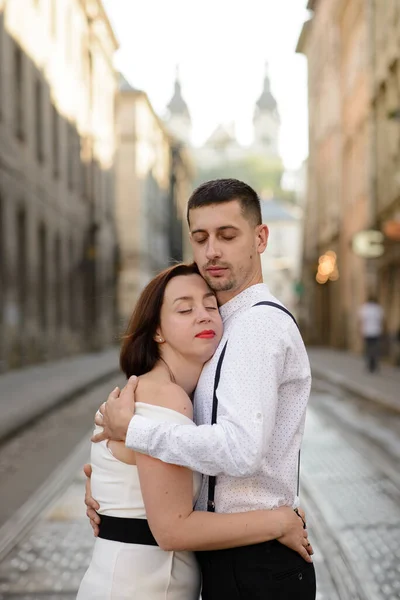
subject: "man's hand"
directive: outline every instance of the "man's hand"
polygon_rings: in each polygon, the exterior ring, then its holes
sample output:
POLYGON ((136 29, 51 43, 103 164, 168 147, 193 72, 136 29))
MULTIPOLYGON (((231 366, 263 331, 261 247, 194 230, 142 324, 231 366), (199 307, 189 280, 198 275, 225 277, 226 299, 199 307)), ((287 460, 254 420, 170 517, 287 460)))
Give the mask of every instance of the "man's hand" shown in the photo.
POLYGON ((90 478, 92 473, 92 469, 90 464, 85 464, 83 470, 87 478, 86 482, 85 491, 85 503, 87 507, 86 514, 90 518, 90 523, 93 529, 95 537, 97 537, 99 533, 100 518, 96 511, 100 508, 99 504, 92 498, 91 493, 91 483, 90 478))
POLYGON ((305 514, 303 510, 299 508, 297 511, 292 510, 287 507, 282 507, 276 510, 280 512, 283 518, 283 528, 282 535, 276 539, 284 545, 299 553, 306 562, 312 562, 311 556, 314 552, 311 544, 308 539, 308 533, 305 524, 305 514))
POLYGON ((107 401, 101 406, 99 411, 96 416, 95 421, 96 425, 104 428, 102 432, 92 437, 92 442, 99 442, 104 440, 125 441, 127 430, 134 413, 135 400, 134 395, 138 381, 137 377, 133 376, 129 378, 127 385, 126 385, 121 392, 116 388, 110 394, 107 401))

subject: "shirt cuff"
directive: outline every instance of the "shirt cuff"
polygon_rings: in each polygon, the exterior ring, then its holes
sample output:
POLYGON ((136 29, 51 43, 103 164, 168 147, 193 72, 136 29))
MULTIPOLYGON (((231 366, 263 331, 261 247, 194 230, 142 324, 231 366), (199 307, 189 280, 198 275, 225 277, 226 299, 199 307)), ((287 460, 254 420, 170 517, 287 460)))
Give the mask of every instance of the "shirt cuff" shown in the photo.
POLYGON ((134 451, 139 452, 144 454, 148 454, 149 436, 157 423, 139 415, 134 415, 131 420, 128 427, 125 443, 126 447, 134 451))

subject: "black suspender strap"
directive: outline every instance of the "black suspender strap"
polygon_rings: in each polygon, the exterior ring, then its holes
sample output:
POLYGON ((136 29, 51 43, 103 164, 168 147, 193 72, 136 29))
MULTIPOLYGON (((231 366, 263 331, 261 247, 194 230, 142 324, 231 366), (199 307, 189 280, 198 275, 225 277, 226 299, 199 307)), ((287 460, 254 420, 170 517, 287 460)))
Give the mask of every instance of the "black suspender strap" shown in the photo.
MULTIPOLYGON (((290 316, 298 328, 297 320, 296 322, 296 320, 292 314, 286 308, 279 304, 269 301, 262 301, 252 306, 266 305, 271 306, 280 310, 284 312, 290 316)), ((300 450, 298 456, 297 480, 297 496, 299 496, 300 486, 300 450)))
MULTIPOLYGON (((226 351, 227 343, 226 341, 218 361, 214 381, 212 415, 211 425, 216 424, 217 420, 218 403, 217 390, 220 378, 222 364, 226 351)), ((209 476, 208 489, 208 493, 207 512, 215 512, 215 496, 216 476, 209 476)), ((298 325, 293 315, 284 307, 277 303, 266 301, 262 301, 252 306, 266 305, 271 306, 283 311, 291 317, 296 325, 298 325)), ((298 464, 297 491, 297 495, 299 495, 300 473, 300 453, 299 451, 298 464)))
MULTIPOLYGON (((222 364, 226 350, 227 341, 224 346, 218 361, 216 371, 214 382, 213 396, 212 415, 212 419, 211 424, 213 425, 217 422, 217 418, 218 400, 216 392, 219 383, 222 364)), ((216 476, 209 476, 208 489, 208 499, 207 508, 208 512, 215 512, 215 494, 216 476)))
POLYGON ((288 310, 283 306, 277 303, 269 301, 263 301, 253 305, 253 307, 263 305, 271 306, 276 308, 284 312, 291 317, 294 322, 298 328, 297 320, 296 322, 296 320, 289 310, 288 310))

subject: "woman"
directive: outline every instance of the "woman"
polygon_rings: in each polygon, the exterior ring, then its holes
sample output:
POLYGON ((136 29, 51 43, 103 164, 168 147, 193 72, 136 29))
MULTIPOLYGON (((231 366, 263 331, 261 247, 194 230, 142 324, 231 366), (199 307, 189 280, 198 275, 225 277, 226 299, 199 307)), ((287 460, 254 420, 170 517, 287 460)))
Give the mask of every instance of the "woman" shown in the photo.
MULTIPOLYGON (((200 487, 201 475, 128 450, 122 442, 107 441, 92 445, 92 495, 99 502, 101 519, 99 536, 96 541, 92 561, 81 585, 78 600, 133 600, 198 600, 200 591, 200 574, 193 551, 219 549, 255 544, 276 539, 298 552, 309 562, 311 550, 302 521, 290 507, 283 507, 273 511, 257 511, 235 514, 219 514, 193 511, 193 507, 200 487)), ((137 375, 139 379, 136 395, 136 413, 161 421, 170 420, 178 425, 192 422, 192 395, 204 364, 213 356, 222 334, 222 324, 215 296, 198 272, 196 265, 180 264, 167 269, 155 277, 144 290, 137 304, 122 347, 120 362, 126 376, 137 375)))

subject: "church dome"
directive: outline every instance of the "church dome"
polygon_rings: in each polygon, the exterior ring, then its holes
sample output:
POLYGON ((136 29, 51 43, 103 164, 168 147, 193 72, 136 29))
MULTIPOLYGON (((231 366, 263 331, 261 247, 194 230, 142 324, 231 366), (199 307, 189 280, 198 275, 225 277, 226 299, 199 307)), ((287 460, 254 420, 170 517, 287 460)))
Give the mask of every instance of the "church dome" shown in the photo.
POLYGON ((273 111, 277 109, 277 103, 271 91, 270 86, 270 82, 268 70, 268 66, 266 66, 266 71, 264 79, 264 83, 263 90, 259 98, 256 103, 256 107, 257 107, 259 111, 273 111))
POLYGON ((190 114, 186 103, 182 95, 181 86, 178 76, 176 77, 175 84, 174 93, 167 107, 169 111, 171 116, 184 116, 190 118, 190 114))

